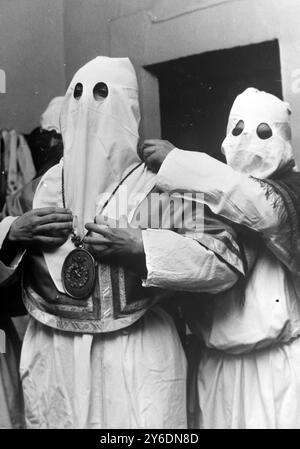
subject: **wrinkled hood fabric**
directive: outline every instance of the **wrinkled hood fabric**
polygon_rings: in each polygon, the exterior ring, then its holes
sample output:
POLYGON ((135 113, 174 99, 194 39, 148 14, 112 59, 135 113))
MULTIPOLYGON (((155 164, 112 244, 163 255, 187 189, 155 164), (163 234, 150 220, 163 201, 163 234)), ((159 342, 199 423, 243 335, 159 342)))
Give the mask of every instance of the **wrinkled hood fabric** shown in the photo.
POLYGON ((97 57, 78 70, 71 82, 64 99, 60 120, 61 130, 64 147, 64 181, 66 204, 78 218, 78 230, 81 235, 85 233, 84 224, 93 221, 99 196, 106 192, 119 183, 126 171, 141 162, 137 154, 138 132, 140 117, 137 80, 134 68, 128 58, 119 58, 97 57))

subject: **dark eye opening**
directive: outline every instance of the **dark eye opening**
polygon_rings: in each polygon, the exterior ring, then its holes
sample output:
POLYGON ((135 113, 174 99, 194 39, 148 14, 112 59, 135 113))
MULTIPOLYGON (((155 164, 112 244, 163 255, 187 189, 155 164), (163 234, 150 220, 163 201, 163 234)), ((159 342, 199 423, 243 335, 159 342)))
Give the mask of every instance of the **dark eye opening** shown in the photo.
POLYGON ((268 139, 273 135, 272 130, 268 124, 266 123, 262 123, 257 127, 257 131, 256 131, 259 138, 264 140, 268 139))
POLYGON ((107 97, 109 92, 108 90, 108 86, 103 82, 98 82, 94 87, 93 91, 94 99, 97 101, 102 100, 102 99, 107 97))
POLYGON ((82 95, 83 91, 83 87, 82 83, 77 83, 74 89, 73 95, 76 100, 79 100, 82 95))
POLYGON ((233 136, 237 136, 241 134, 243 132, 244 128, 245 125, 243 120, 239 120, 239 121, 236 125, 234 129, 232 130, 232 134, 233 136))

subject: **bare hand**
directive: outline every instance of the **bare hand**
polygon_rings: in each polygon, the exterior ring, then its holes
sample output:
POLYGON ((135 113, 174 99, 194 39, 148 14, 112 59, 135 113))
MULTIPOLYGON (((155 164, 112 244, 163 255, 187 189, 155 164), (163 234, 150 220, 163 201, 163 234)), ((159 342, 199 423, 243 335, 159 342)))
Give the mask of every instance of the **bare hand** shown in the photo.
POLYGON ((141 147, 140 153, 142 158, 149 169, 154 172, 157 173, 166 157, 175 147, 175 146, 168 141, 164 140, 156 139, 150 140, 145 140, 141 147))
POLYGON ((122 217, 119 221, 105 219, 100 216, 96 216, 96 223, 87 223, 85 227, 91 235, 84 238, 84 243, 88 245, 88 249, 94 256, 97 260, 109 263, 117 263, 133 269, 138 262, 139 268, 134 271, 145 272, 144 250, 142 236, 142 231, 139 229, 131 227, 126 218, 122 217))
POLYGON ((46 208, 34 209, 17 218, 12 224, 7 238, 9 242, 21 244, 27 246, 34 244, 39 244, 41 248, 48 249, 54 248, 62 245, 67 239, 72 230, 72 223, 73 219, 71 211, 63 208, 48 207, 50 208, 46 208))

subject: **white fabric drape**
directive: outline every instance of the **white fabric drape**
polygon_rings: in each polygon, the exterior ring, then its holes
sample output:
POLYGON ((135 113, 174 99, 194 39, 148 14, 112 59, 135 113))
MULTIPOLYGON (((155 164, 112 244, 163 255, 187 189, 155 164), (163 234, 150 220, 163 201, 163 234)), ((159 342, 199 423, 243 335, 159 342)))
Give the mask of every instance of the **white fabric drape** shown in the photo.
POLYGON ((57 97, 53 98, 48 105, 46 109, 42 114, 40 118, 40 124, 41 128, 47 131, 53 130, 60 134, 60 114, 64 98, 63 96, 59 96, 57 97))

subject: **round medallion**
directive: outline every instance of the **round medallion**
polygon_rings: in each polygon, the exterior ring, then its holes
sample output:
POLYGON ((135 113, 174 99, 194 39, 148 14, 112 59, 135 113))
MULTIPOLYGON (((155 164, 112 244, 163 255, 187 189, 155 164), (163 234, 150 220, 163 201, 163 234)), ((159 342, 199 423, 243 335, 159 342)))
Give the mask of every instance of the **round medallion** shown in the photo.
POLYGON ((93 256, 86 250, 82 248, 77 248, 69 253, 64 262, 62 269, 62 281, 65 292, 75 299, 84 299, 88 297, 92 294, 94 287, 96 276, 96 268, 93 256))

